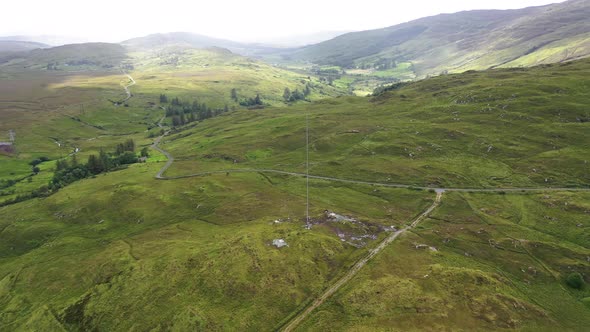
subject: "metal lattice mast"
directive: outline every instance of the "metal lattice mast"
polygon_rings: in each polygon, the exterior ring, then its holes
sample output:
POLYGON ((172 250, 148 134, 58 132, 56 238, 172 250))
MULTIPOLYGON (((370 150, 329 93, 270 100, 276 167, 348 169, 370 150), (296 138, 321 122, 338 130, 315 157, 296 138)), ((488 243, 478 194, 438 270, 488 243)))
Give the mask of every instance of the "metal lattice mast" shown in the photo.
POLYGON ((308 114, 306 114, 306 202, 306 222, 309 222, 309 169, 309 123, 308 114))

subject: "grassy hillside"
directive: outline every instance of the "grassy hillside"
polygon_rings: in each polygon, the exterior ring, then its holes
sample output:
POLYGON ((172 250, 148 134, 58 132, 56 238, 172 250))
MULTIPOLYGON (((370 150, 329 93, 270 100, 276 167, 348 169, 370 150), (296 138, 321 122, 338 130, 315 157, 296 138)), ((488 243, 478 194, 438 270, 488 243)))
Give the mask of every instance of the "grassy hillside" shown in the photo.
POLYGON ((45 48, 49 46, 44 44, 34 42, 20 41, 0 40, 0 64, 8 62, 12 60, 24 57, 29 51, 41 48, 45 48))
MULTIPOLYGON (((3 237, 0 261, 1 288, 0 299, 2 329, 19 330, 33 329, 102 330, 157 329, 270 330, 365 252, 341 241, 329 228, 319 226, 313 230, 303 230, 301 219, 304 206, 304 184, 302 180, 252 174, 191 179, 184 181, 157 181, 152 178, 161 164, 147 163, 122 171, 79 182, 44 200, 36 200, 1 208, 3 237), (279 250, 271 245, 272 239, 284 238, 290 246, 279 250), (275 224, 275 219, 284 219, 285 223, 275 224)), ((386 208, 396 211, 394 218, 387 218, 388 224, 401 224, 428 203, 431 195, 405 190, 387 190, 375 195, 369 186, 337 186, 321 182, 313 185, 313 193, 331 192, 314 201, 314 210, 356 211, 355 216, 368 221, 381 217, 388 210, 379 206, 389 201, 397 202, 386 208), (351 208, 358 202, 373 202, 373 209, 351 208)))
POLYGON ((143 94, 152 97, 164 93, 172 97, 178 97, 191 102, 196 99, 215 107, 223 107, 225 103, 231 106, 239 107, 239 101, 245 98, 252 98, 259 93, 264 103, 272 105, 286 105, 283 101, 283 93, 285 88, 302 91, 309 83, 312 87, 313 92, 307 99, 312 100, 346 94, 346 90, 337 88, 321 82, 316 77, 297 73, 275 67, 265 63, 235 54, 226 49, 218 48, 197 49, 178 46, 173 46, 145 52, 134 52, 130 54, 134 57, 135 69, 132 73, 138 82, 134 89, 138 95, 143 94), (231 91, 234 87, 237 91, 238 102, 231 99, 231 91))
POLYGON ((41 43, 22 41, 6 41, 0 40, 0 52, 19 52, 28 51, 40 48, 45 48, 49 46, 41 43))
POLYGON ((556 194, 502 196, 485 194, 449 194, 440 208, 422 226, 392 246, 322 307, 301 327, 300 331, 328 329, 352 331, 380 330, 384 328, 407 331, 420 330, 493 330, 546 331, 555 330, 584 331, 590 322, 590 309, 582 300, 590 295, 588 289, 581 291, 568 288, 563 281, 573 270, 589 276, 590 266, 587 260, 590 237, 587 213, 589 195, 561 193, 556 194))
MULTIPOLYGON (((271 104, 264 109, 237 108, 210 119, 172 128, 160 146, 176 158, 166 175, 179 176, 214 170, 217 174, 162 180, 154 178, 166 158, 153 149, 147 162, 75 182, 50 196, 0 207, 0 330, 236 330, 275 331, 324 291, 391 232, 406 225, 434 201, 434 192, 309 179, 311 229, 305 228, 306 178, 260 171, 235 173, 225 170, 261 168, 305 173, 306 114, 309 118, 310 174, 386 183, 471 188, 567 187, 588 188, 590 182, 588 112, 589 59, 526 69, 504 69, 448 75, 394 87, 375 97, 337 97, 288 105, 272 99, 285 85, 317 80, 250 60, 220 49, 196 50, 184 48, 132 53, 134 84, 127 108, 107 102, 129 84, 128 77, 110 72, 71 73, 55 71, 3 72, 2 102, 11 105, 1 110, 0 133, 18 126, 16 144, 20 154, 0 157, 2 179, 15 177, 30 158, 46 152, 53 160, 61 152, 51 137, 82 146, 81 159, 103 147, 111 150, 120 139, 134 138, 139 148, 152 144, 149 127, 165 114, 160 107, 159 94, 216 104, 232 103, 229 89, 236 86, 240 96, 258 92, 271 104), (27 94, 14 84, 35 82, 35 99, 24 105, 27 94), (328 220, 326 210, 343 215, 343 220, 328 220), (277 248, 271 243, 283 238, 289 246, 277 248)), ((584 330, 588 325, 588 286, 577 291, 564 282, 569 274, 579 271, 588 283, 590 246, 588 193, 563 190, 555 192, 446 193, 431 217, 396 240, 299 327, 303 330, 331 329, 372 330, 395 328, 403 330, 546 329, 584 330)), ((56 164, 50 160, 32 182, 19 184, 23 190, 50 179, 56 164)), ((309 98, 320 99, 329 87, 320 84, 309 98)))
POLYGON ((304 148, 305 114, 309 114, 311 170, 314 174, 412 185, 473 188, 490 187, 586 187, 590 186, 589 115, 586 106, 590 101, 586 91, 589 83, 590 60, 537 67, 529 70, 507 69, 442 76, 406 85, 372 98, 344 97, 282 110, 245 111, 211 120, 167 138, 163 146, 179 159, 168 172, 172 176, 221 167, 236 168, 253 167, 303 171, 304 164, 301 155, 304 148))
POLYGON ((121 44, 129 48, 137 50, 150 50, 158 48, 162 48, 168 46, 182 46, 182 45, 194 48, 225 47, 225 48, 238 45, 238 43, 227 40, 219 39, 191 33, 181 32, 173 32, 175 33, 155 34, 131 39, 121 42, 121 44))
POLYGON ((13 68, 33 70, 41 70, 39 69, 66 71, 97 70, 117 70, 128 59, 126 50, 120 45, 116 44, 102 43, 87 43, 83 44, 73 44, 43 49, 37 49, 25 54, 18 58, 4 65, 9 70, 13 68))
POLYGON ((563 61, 588 56, 590 48, 590 25, 587 18, 590 14, 590 3, 586 0, 571 0, 560 4, 515 10, 497 11, 473 11, 429 17, 382 29, 351 33, 286 54, 291 59, 306 60, 325 65, 336 65, 348 68, 357 68, 387 70, 405 62, 412 62, 414 75, 421 77, 446 71, 457 72, 473 69, 483 69, 500 66, 526 66, 563 61))
POLYGON ((78 149, 80 161, 102 149, 112 151, 115 145, 131 137, 139 144, 147 144, 158 131, 156 124, 165 112, 159 107, 169 107, 169 104, 159 104, 159 94, 166 94, 170 99, 179 98, 184 102, 206 104, 209 108, 222 109, 227 105, 229 110, 244 108, 239 103, 259 94, 265 106, 288 106, 283 99, 284 88, 303 91, 305 86, 312 86, 306 100, 314 100, 343 94, 347 91, 320 82, 316 77, 298 74, 240 56, 221 48, 197 49, 182 47, 168 47, 150 51, 130 53, 117 45, 107 44, 100 45, 91 44, 66 46, 50 49, 14 60, 0 67, 0 142, 8 141, 11 129, 17 136, 10 153, 0 152, 0 180, 18 180, 16 185, 0 189, 0 202, 26 193, 47 183, 51 176, 56 160, 67 156, 78 149), (121 71, 121 66, 109 67, 105 64, 116 59, 124 59, 123 68, 134 77, 137 84, 132 87, 133 96, 122 106, 114 105, 112 101, 120 101, 126 97, 123 87, 131 82, 121 71), (54 161, 41 165, 41 174, 31 177, 30 161, 45 156, 54 161), (66 66, 69 61, 83 61, 89 62, 66 66), (231 97, 232 89, 236 89, 237 99, 231 97), (48 68, 47 63, 56 65, 48 68))
POLYGON ((131 39, 121 42, 122 45, 132 50, 138 51, 146 51, 173 46, 176 46, 201 49, 215 47, 228 49, 238 54, 246 56, 277 51, 277 49, 272 47, 256 44, 241 43, 187 32, 173 32, 171 33, 159 33, 131 39))

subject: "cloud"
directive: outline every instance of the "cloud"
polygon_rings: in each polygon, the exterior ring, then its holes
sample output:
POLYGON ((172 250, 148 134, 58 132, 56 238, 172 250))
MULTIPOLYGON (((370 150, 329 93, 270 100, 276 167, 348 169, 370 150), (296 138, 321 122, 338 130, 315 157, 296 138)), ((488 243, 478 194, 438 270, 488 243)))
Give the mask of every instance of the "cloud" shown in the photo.
POLYGON ((188 31, 217 37, 250 41, 322 31, 339 30, 363 30, 384 27, 426 16, 472 9, 496 9, 519 8, 556 2, 543 0, 485 0, 471 1, 457 0, 437 1, 417 0, 401 3, 388 0, 371 0, 349 3, 342 1, 300 0, 283 2, 264 0, 234 1, 191 1, 177 0, 155 1, 108 0, 96 1, 65 0, 41 1, 22 0, 3 3, 2 8, 5 14, 0 24, 0 35, 27 34, 48 34, 82 36, 90 39, 114 42, 151 33, 178 31, 188 31))

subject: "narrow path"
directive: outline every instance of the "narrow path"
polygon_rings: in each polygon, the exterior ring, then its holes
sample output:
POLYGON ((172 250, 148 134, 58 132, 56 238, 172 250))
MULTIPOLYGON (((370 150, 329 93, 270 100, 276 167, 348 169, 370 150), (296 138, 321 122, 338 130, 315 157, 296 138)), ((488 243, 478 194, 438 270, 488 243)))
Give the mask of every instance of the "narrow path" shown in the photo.
POLYGON ((127 97, 121 102, 125 102, 129 100, 132 96, 130 91, 129 88, 130 87, 136 84, 136 81, 128 74, 121 70, 123 74, 127 76, 131 82, 131 83, 125 86, 124 87, 125 93, 126 91, 127 97))
POLYGON ((288 332, 293 330, 317 308, 321 305, 339 289, 346 283, 352 279, 367 262, 379 253, 402 234, 409 230, 414 228, 422 221, 440 204, 444 191, 441 190, 436 192, 436 197, 433 203, 430 207, 417 217, 413 221, 410 225, 393 233, 381 242, 376 248, 371 250, 368 254, 356 263, 343 277, 338 280, 304 310, 287 323, 283 330, 284 332, 288 332))
MULTIPOLYGON (((156 138, 151 146, 154 149, 165 155, 168 159, 166 163, 158 172, 155 177, 157 179, 168 179, 165 177, 163 177, 163 173, 171 166, 174 161, 174 159, 172 155, 165 150, 162 149, 158 146, 160 142, 163 138, 164 137, 169 134, 169 130, 165 132, 160 136, 156 138)), ((162 124, 162 123, 166 116, 164 115, 159 121, 157 125, 158 125, 159 128, 164 128, 162 124)))

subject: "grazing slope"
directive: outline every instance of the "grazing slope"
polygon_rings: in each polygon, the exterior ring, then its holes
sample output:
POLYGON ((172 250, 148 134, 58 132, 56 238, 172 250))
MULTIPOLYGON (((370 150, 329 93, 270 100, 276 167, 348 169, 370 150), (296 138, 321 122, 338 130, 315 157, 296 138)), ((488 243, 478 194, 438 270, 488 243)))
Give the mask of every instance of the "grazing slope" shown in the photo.
POLYGON ((445 71, 456 72, 472 69, 483 69, 499 66, 525 66, 569 60, 587 56, 590 52, 590 0, 571 0, 560 4, 506 11, 490 10, 470 11, 424 18, 383 29, 350 33, 325 42, 300 49, 287 56, 297 59, 302 59, 321 64, 334 65, 351 68, 370 68, 385 64, 393 67, 397 63, 412 63, 415 74, 420 77, 445 71))
POLYGON ((441 76, 405 85, 371 98, 345 97, 324 100, 311 105, 303 105, 283 110, 242 112, 212 120, 164 140, 164 148, 180 159, 170 169, 168 175, 175 176, 218 168, 260 168, 304 172, 300 157, 305 141, 301 139, 305 129, 305 112, 310 114, 310 170, 315 175, 422 186, 457 188, 586 187, 590 185, 589 115, 587 106, 590 101, 587 88, 590 84, 590 59, 558 65, 546 65, 529 69, 502 69, 441 76))
MULTIPOLYGON (((111 151, 126 138, 132 138, 139 144, 148 144, 159 131, 156 124, 164 113, 160 107, 169 107, 172 100, 177 98, 192 107, 195 102, 216 110, 243 108, 240 103, 259 94, 264 105, 287 105, 283 99, 284 88, 302 91, 307 87, 311 88, 306 100, 314 100, 341 95, 344 91, 320 82, 316 77, 298 74, 240 56, 221 48, 198 49, 171 46, 150 51, 129 53, 117 44, 86 44, 60 47, 33 54, 20 54, 13 60, 0 65, 0 142, 10 141, 9 131, 14 131, 16 139, 13 145, 0 147, 0 181, 19 181, 15 186, 0 186, 0 203, 28 193, 50 181, 54 162, 41 164, 42 173, 31 177, 31 166, 27 164, 36 158, 45 157, 53 160, 67 156, 78 149, 80 160, 85 160, 89 154, 97 153, 101 148, 111 151), (124 87, 134 83, 120 69, 136 80, 128 96, 124 87), (167 94, 170 103, 158 105, 161 94, 167 94), (126 104, 118 108, 112 101, 126 104), (120 60, 124 59, 121 65, 110 67, 120 60), (235 88, 235 98, 231 97, 235 88)), ((165 123, 172 122, 170 117, 165 123)))
MULTIPOLYGON (((277 330, 339 280, 347 280, 299 326, 303 329, 397 330, 552 329, 584 330, 589 324, 588 288, 570 289, 564 280, 571 272, 590 273, 588 192, 506 193, 447 193, 435 204, 436 193, 309 178, 311 229, 305 228, 306 179, 273 172, 224 173, 167 180, 154 179, 166 159, 153 149, 147 162, 72 183, 51 196, 0 207, 0 330, 277 330), (349 271, 395 229, 408 229, 353 275, 349 271), (404 228, 430 205, 437 208, 413 228, 404 228), (281 238, 289 245, 279 249, 271 244, 281 238), (341 215, 341 220, 327 218, 326 209, 341 215)), ((589 95, 590 60, 585 60, 525 69, 503 69, 442 76, 393 88, 373 98, 343 97, 262 110, 237 109, 206 120, 172 128, 159 144, 176 158, 166 175, 172 176, 237 168, 266 168, 305 173, 306 114, 310 114, 310 174, 371 181, 452 187, 532 187, 567 186, 589 188, 589 95)), ((157 102, 163 88, 169 96, 213 98, 218 83, 236 73, 254 73, 289 81, 262 65, 221 50, 209 50, 179 55, 135 55, 130 107, 115 107, 102 102, 97 91, 123 94, 123 87, 104 88, 116 75, 64 77, 64 82, 51 84, 53 90, 92 93, 99 101, 83 110, 75 104, 63 123, 60 110, 50 125, 78 130, 70 139, 90 151, 113 146, 117 139, 133 137, 142 148, 153 142, 144 129, 164 115, 157 102), (206 87, 195 94, 195 81, 206 87)), ((53 172, 54 162, 42 163, 41 176, 53 172)), ((31 118, 41 133, 49 123, 31 118)), ((26 140, 26 130, 19 130, 15 141, 26 140)), ((219 95, 226 99, 228 82, 219 95)))

